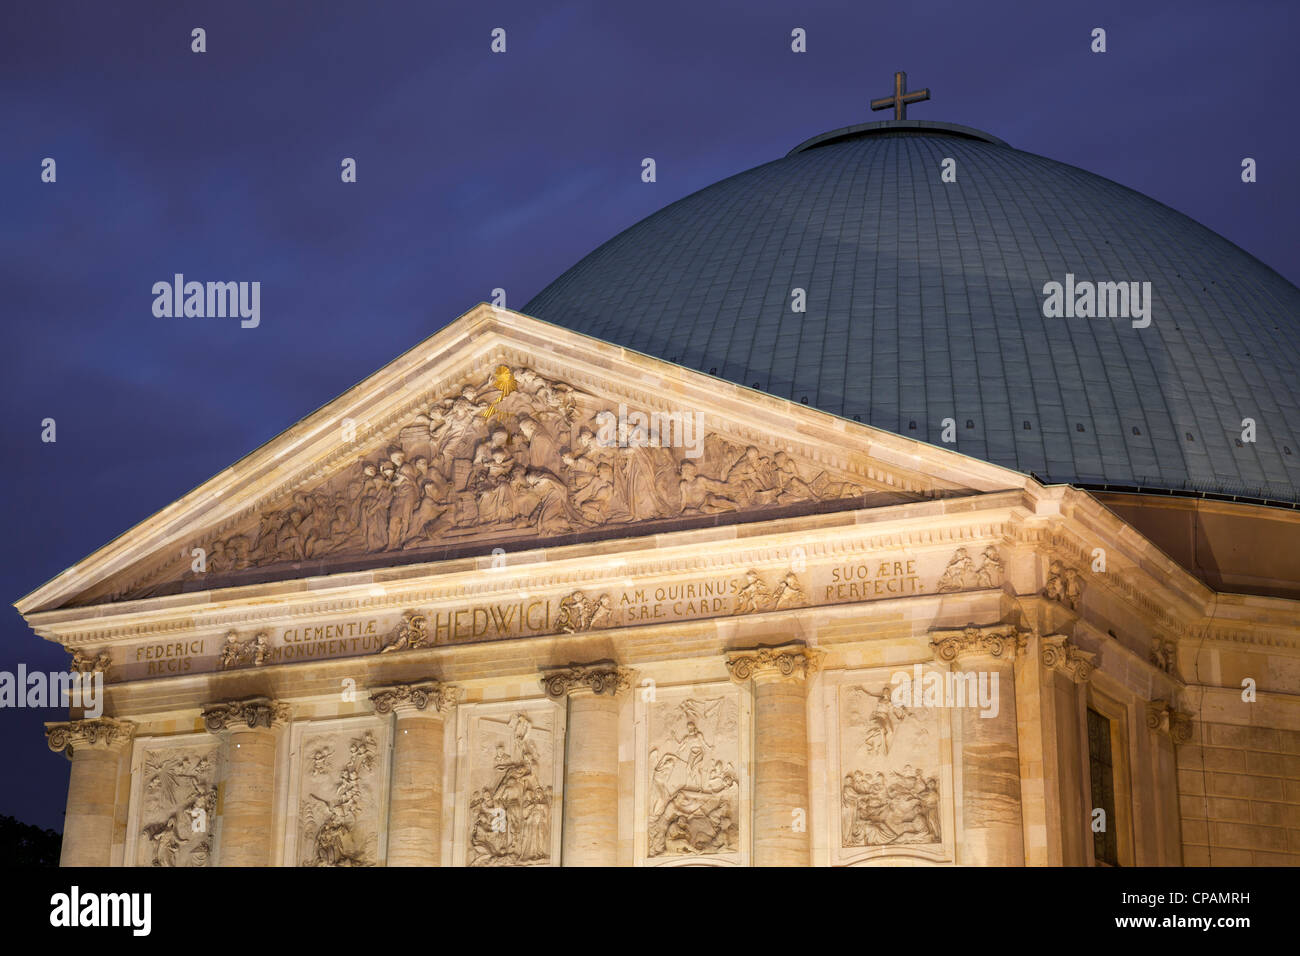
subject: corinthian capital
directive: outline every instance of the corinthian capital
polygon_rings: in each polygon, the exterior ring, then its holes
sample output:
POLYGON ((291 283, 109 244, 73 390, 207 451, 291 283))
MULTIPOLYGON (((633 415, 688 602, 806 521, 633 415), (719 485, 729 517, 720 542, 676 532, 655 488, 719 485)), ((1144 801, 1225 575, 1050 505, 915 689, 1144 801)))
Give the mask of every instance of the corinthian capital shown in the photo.
POLYGON ((562 698, 576 691, 589 691, 595 695, 606 694, 614 697, 631 685, 632 673, 630 669, 618 666, 612 662, 599 662, 587 665, 570 665, 564 668, 543 671, 541 682, 548 695, 553 698, 562 698))
POLYGON ((459 688, 432 681, 417 682, 370 688, 370 695, 376 712, 380 714, 395 712, 399 714, 430 710, 434 713, 447 713, 453 708, 459 697, 459 688))
POLYGON ((1042 662, 1045 667, 1060 671, 1076 682, 1085 682, 1089 680, 1096 658, 1094 653, 1082 651, 1073 645, 1067 636, 1058 634, 1042 637, 1040 645, 1042 662))
POLYGON ((249 729, 262 728, 269 729, 288 720, 289 708, 287 704, 262 697, 256 697, 243 700, 222 702, 210 705, 203 710, 203 720, 206 731, 216 733, 244 725, 249 729))
POLYGON ((1027 643, 1026 635, 1011 625, 998 625, 978 627, 971 625, 961 629, 932 631, 930 644, 935 657, 949 663, 966 656, 989 656, 1014 661, 1016 655, 1027 643))
POLYGON ((1178 710, 1166 699, 1157 699, 1146 704, 1146 716, 1147 726, 1153 731, 1169 736, 1174 743, 1182 744, 1190 740, 1192 733, 1192 715, 1178 710))
POLYGON ((70 757, 75 749, 90 748, 117 751, 132 739, 136 728, 135 723, 102 717, 94 719, 86 719, 47 724, 45 729, 48 745, 53 752, 67 751, 70 757))
POLYGON ((815 672, 823 654, 800 643, 792 643, 773 647, 765 647, 728 652, 726 665, 732 679, 740 683, 750 679, 761 680, 803 680, 815 672))

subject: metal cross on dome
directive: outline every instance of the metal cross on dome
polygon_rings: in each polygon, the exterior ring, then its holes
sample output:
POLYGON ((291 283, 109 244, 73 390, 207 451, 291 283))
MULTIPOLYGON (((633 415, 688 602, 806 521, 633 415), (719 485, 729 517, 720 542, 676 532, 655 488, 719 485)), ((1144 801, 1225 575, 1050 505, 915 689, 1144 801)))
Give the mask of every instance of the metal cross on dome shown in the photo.
POLYGON ((905 120, 907 104, 928 100, 931 96, 928 88, 910 93, 905 92, 906 84, 906 72, 899 71, 895 73, 894 94, 888 97, 872 100, 869 105, 872 111, 895 108, 895 120, 905 120))

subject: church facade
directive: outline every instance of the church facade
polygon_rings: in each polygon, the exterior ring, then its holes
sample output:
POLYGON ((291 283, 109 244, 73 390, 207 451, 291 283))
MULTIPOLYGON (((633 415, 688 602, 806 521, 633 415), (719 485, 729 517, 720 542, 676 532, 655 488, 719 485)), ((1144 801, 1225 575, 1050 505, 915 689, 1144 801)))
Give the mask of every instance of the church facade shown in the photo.
MULTIPOLYGON (((786 397, 519 313, 481 304, 271 442, 18 602, 37 635, 67 647, 76 670, 105 679, 106 709, 48 725, 49 746, 72 760, 62 862, 106 866, 1200 865, 1300 863, 1300 603, 1281 547, 1271 588, 1235 587, 1229 560, 1213 580, 1159 536, 1185 516, 1173 504, 1153 523, 1145 498, 1045 478, 786 397)), ((1260 529, 1257 548, 1298 540, 1296 512, 1222 501, 1201 503, 1201 523, 1260 529)))

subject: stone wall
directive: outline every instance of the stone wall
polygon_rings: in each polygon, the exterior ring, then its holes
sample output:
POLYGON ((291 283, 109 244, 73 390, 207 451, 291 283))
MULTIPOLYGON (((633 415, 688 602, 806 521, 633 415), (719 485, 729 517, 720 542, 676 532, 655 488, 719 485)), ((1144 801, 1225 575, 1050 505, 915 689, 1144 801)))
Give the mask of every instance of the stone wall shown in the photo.
POLYGON ((1182 823, 1183 864, 1187 865, 1300 865, 1300 731, 1196 721, 1190 741, 1177 749, 1179 798, 1182 823))

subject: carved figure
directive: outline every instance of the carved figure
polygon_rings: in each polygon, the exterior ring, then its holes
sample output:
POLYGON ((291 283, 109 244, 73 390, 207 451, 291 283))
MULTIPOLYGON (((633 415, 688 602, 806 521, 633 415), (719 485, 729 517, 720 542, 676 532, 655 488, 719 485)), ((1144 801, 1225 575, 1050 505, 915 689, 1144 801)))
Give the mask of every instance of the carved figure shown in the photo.
POLYGON ((773 594, 773 606, 778 609, 803 607, 808 605, 807 597, 794 573, 790 572, 786 575, 773 594))
POLYGON ((973 564, 965 547, 960 547, 954 553, 940 579, 937 589, 940 592, 959 590, 963 588, 973 569, 973 564))
MULTIPOLYGON (((672 449, 635 441, 621 447, 602 445, 593 431, 606 403, 529 369, 499 365, 478 384, 467 383, 396 428, 382 450, 309 486, 293 490, 285 503, 258 514, 255 528, 238 528, 206 545, 210 570, 220 574, 279 563, 433 547, 443 536, 490 535, 528 530, 550 536, 592 527, 855 496, 863 487, 823 471, 810 479, 788 452, 733 445, 714 433, 701 436, 702 457, 682 462, 672 449)), ((123 595, 144 596, 163 586, 176 565, 167 564, 124 589, 123 595)))
POLYGON ((769 610, 772 606, 772 599, 770 590, 754 570, 748 570, 745 576, 745 584, 738 590, 736 598, 736 613, 749 613, 769 610))
POLYGON ((855 771, 845 776, 841 784, 842 836, 844 846, 877 846, 894 844, 935 843, 942 841, 939 816, 940 796, 937 776, 924 776, 909 766, 902 771, 877 772, 873 774, 855 771))
POLYGON ((1052 560, 1049 564, 1048 578, 1043 591, 1045 597, 1059 602, 1072 610, 1078 611, 1080 605, 1083 588, 1083 582, 1077 570, 1066 566, 1060 560, 1052 560))
POLYGON ((207 842, 201 839, 210 829, 216 818, 215 766, 213 753, 196 753, 192 751, 146 751, 143 763, 144 795, 143 818, 146 822, 141 832, 148 843, 151 864, 155 866, 207 866, 210 852, 207 842))
POLYGON ((738 810, 738 780, 733 762, 720 751, 720 737, 726 735, 734 746, 735 720, 735 700, 725 698, 705 699, 690 698, 677 704, 665 717, 662 730, 649 751, 649 814, 647 826, 649 856, 734 852, 739 845, 738 810))
POLYGON ((69 666, 70 673, 81 674, 91 674, 97 672, 106 674, 111 665, 111 657, 108 651, 104 651, 94 656, 80 650, 74 650, 72 660, 69 666))
POLYGON ((975 583, 977 587, 988 588, 1001 586, 1004 568, 1002 560, 995 547, 989 546, 982 552, 980 564, 975 572, 976 579, 975 583))
POLYGON ((396 627, 389 641, 381 647, 379 653, 387 653, 421 648, 427 643, 426 622, 425 616, 412 611, 408 611, 403 614, 403 619, 396 627))
POLYGON ((154 845, 152 866, 173 867, 177 865, 177 856, 183 842, 176 832, 175 820, 169 817, 164 823, 145 829, 154 845))
POLYGON ((545 861, 550 857, 552 789, 544 784, 539 775, 541 758, 536 745, 531 739, 532 723, 524 713, 514 713, 507 724, 510 734, 508 751, 505 742, 498 743, 492 762, 494 777, 490 783, 477 791, 470 800, 470 866, 494 866, 524 864, 545 861))
MULTIPOLYGON (((377 836, 363 821, 374 803, 365 781, 373 775, 378 747, 373 733, 368 732, 349 742, 347 759, 338 771, 333 801, 308 791, 299 808, 308 853, 301 863, 308 866, 369 866, 374 864, 377 836)), ((326 743, 313 750, 311 774, 314 778, 328 773, 335 750, 332 744, 326 743)))

